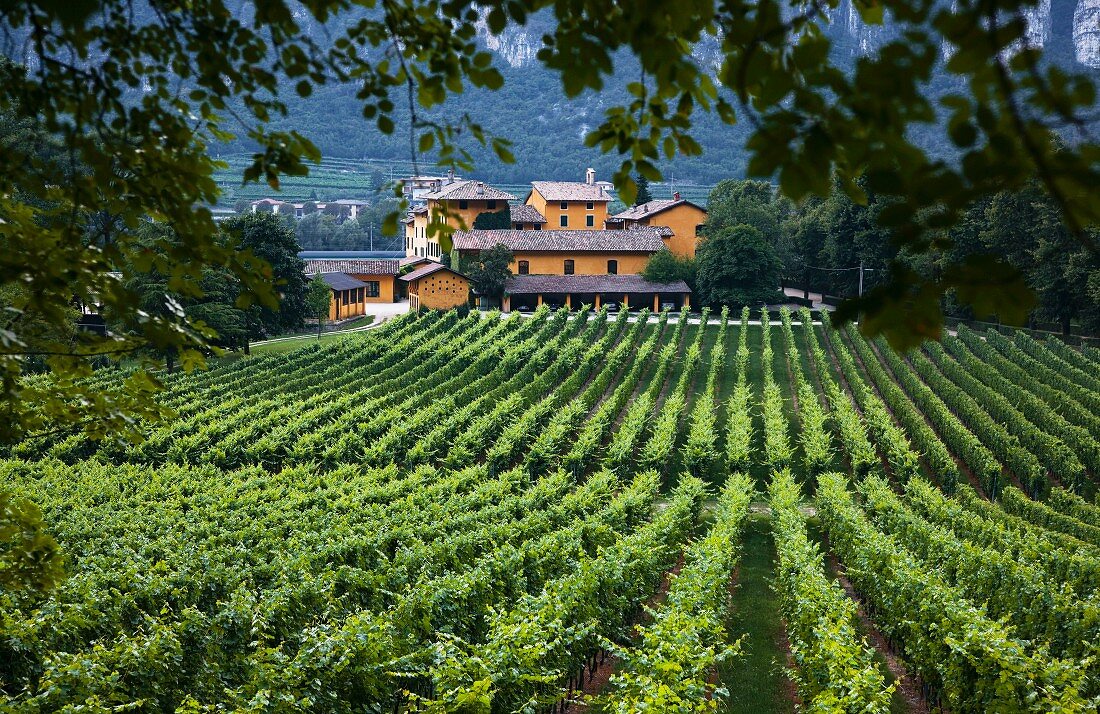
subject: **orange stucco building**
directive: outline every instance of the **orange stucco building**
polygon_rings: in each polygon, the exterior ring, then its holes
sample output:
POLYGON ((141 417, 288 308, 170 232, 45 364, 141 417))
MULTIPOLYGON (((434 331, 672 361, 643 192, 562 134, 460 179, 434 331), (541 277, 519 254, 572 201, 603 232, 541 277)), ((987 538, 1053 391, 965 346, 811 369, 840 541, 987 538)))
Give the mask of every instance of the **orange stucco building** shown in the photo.
POLYGON ((366 315, 366 300, 364 283, 344 273, 324 273, 320 275, 330 289, 331 295, 328 318, 331 323, 359 316, 366 315))
POLYGON ((510 216, 512 224, 512 228, 516 230, 541 230, 545 228, 546 222, 545 218, 534 206, 527 204, 522 204, 511 207, 510 216))
POLYGON ((633 207, 609 218, 606 223, 606 227, 611 230, 619 229, 626 230, 642 227, 662 227, 666 229, 664 238, 667 246, 675 255, 682 257, 694 257, 701 229, 706 220, 707 214, 705 209, 682 198, 677 192, 671 200, 653 200, 633 207))
POLYGON ((665 248, 664 228, 641 227, 628 230, 511 230, 459 231, 454 234, 454 247, 461 258, 474 258, 480 252, 502 243, 513 252, 512 272, 502 306, 505 310, 535 307, 545 301, 558 306, 575 307, 585 303, 599 307, 602 301, 622 306, 649 307, 656 310, 665 305, 681 306, 690 304, 690 289, 680 281, 669 285, 650 283, 640 275, 653 254, 665 248))
POLYGON ((506 245, 513 252, 513 261, 510 266, 513 275, 539 274, 544 275, 595 275, 636 274, 643 271, 651 255, 665 247, 660 230, 652 227, 626 231, 586 230, 508 230, 458 231, 453 236, 454 248, 462 258, 469 257, 498 244, 506 245))
POLYGON ((603 305, 620 309, 650 309, 655 312, 664 309, 677 309, 690 306, 691 291, 684 281, 679 280, 668 283, 654 283, 646 280, 640 275, 516 275, 507 281, 502 307, 504 313, 513 310, 532 310, 543 304, 574 309, 586 304, 598 309, 603 305))
POLYGON ((546 230, 561 230, 602 229, 608 216, 607 208, 612 196, 603 185, 595 182, 595 172, 588 168, 585 182, 532 181, 532 189, 524 202, 536 210, 544 217, 546 230))
POLYGON ((445 310, 468 304, 470 291, 470 282, 467 277, 439 263, 431 263, 399 278, 407 287, 410 310, 431 309, 445 310))
POLYGON ((448 178, 442 182, 438 189, 423 195, 424 205, 414 209, 405 220, 405 248, 407 256, 426 257, 437 261, 441 259, 443 252, 438 235, 432 235, 431 225, 444 225, 456 230, 471 228, 479 214, 502 211, 515 196, 511 194, 494 188, 480 181, 448 178))
POLYGON ((397 277, 400 271, 399 261, 391 259, 311 259, 304 262, 306 275, 345 275, 361 283, 364 303, 374 303, 395 302, 398 296, 397 277))

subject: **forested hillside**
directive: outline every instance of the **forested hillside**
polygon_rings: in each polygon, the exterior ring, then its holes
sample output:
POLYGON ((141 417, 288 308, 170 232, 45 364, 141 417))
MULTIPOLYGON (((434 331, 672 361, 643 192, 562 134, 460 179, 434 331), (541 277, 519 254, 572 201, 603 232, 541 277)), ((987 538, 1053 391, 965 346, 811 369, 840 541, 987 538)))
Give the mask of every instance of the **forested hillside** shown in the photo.
MULTIPOLYGON (((478 24, 479 43, 494 54, 494 62, 504 77, 504 86, 496 90, 467 87, 463 93, 450 95, 440 111, 417 110, 420 120, 452 120, 467 114, 490 134, 512 139, 515 162, 507 165, 469 135, 458 143, 472 154, 478 175, 500 183, 525 183, 534 179, 576 180, 583 167, 594 166, 603 179, 610 176, 619 159, 584 146, 586 134, 603 120, 605 108, 629 104, 626 85, 640 78, 637 62, 626 52, 615 56, 615 73, 598 94, 589 91, 572 100, 566 97, 557 74, 535 59, 554 20, 547 10, 529 17, 526 26, 510 26, 498 35, 491 34, 483 18, 478 24)), ((286 117, 272 116, 272 128, 300 132, 314 142, 326 158, 411 161, 408 105, 398 101, 392 114, 396 128, 389 136, 380 132, 373 121, 363 119, 363 99, 357 96, 361 88, 353 82, 332 82, 314 87, 308 96, 299 96, 289 80, 278 92, 288 107, 286 117)), ((1036 8, 1024 10, 1029 45, 1043 48, 1045 59, 1071 72, 1100 73, 1100 0, 1041 0, 1036 8)), ((746 165, 744 146, 753 124, 742 108, 737 125, 728 125, 712 114, 697 114, 693 134, 705 151, 698 157, 679 156, 660 165, 666 177, 709 185, 729 177, 744 177, 746 165)), ((826 28, 837 63, 850 66, 861 56, 871 54, 898 35, 888 17, 881 27, 865 24, 852 0, 840 0, 837 7, 824 9, 826 28)), ((301 5, 294 15, 306 36, 323 46, 331 35, 344 28, 334 21, 321 26, 301 5)), ((933 97, 966 90, 957 77, 948 74, 941 64, 951 56, 951 48, 945 46, 929 90, 933 97)), ((692 52, 700 65, 716 73, 722 58, 720 38, 708 36, 692 52)), ((0 53, 17 61, 34 63, 27 36, 16 33, 0 40, 0 53)), ((953 148, 940 128, 933 124, 924 131, 917 129, 922 144, 935 155, 950 158, 953 148)), ((234 141, 211 143, 212 154, 233 156, 256 148, 244 134, 234 141)), ((251 25, 256 11, 252 0, 239 0, 232 11, 243 22, 251 25)), ((357 9, 340 16, 343 25, 377 10, 357 9)), ((139 19, 144 12, 154 22, 153 10, 139 4, 132 11, 139 19)), ((364 50, 373 61, 383 59, 379 50, 364 50)), ((430 167, 434 157, 427 154, 417 157, 430 167)))
MULTIPOLYGON (((602 178, 609 177, 618 160, 585 146, 584 135, 599 123, 606 108, 629 103, 625 85, 640 78, 637 66, 627 54, 617 57, 614 81, 608 81, 598 96, 589 91, 572 100, 566 98, 557 75, 535 60, 552 19, 544 12, 530 18, 525 28, 508 28, 499 36, 491 35, 482 22, 479 39, 493 54, 506 82, 500 90, 475 89, 450 97, 437 117, 469 115, 492 134, 505 136, 514 142, 515 164, 502 164, 492 151, 468 138, 462 145, 474 155, 478 175, 502 183, 525 183, 535 179, 577 180, 584 167, 594 166, 602 178)), ((362 103, 353 85, 326 85, 305 98, 296 96, 291 85, 284 88, 290 114, 274 123, 282 128, 299 130, 312 139, 326 157, 409 160, 408 107, 399 103, 395 110, 396 131, 389 136, 379 133, 372 122, 361 120, 362 103)), ((1029 43, 1043 48, 1047 60, 1074 72, 1100 73, 1100 3, 1096 0, 1046 0, 1027 14, 1029 43)), ((700 157, 679 157, 662 165, 666 176, 705 185, 745 174, 746 156, 743 148, 753 126, 746 116, 731 127, 712 115, 698 115, 694 135, 705 150, 700 157)), ((845 0, 828 13, 833 52, 841 62, 850 63, 895 38, 888 19, 881 27, 865 25, 851 1, 845 0)), ((921 140, 935 155, 950 157, 953 149, 939 128, 928 127, 921 140)), ((717 67, 721 57, 717 38, 709 38, 695 48, 696 59, 704 66, 717 67)), ((941 67, 931 83, 931 94, 939 96, 966 89, 941 67)), ((245 141, 225 147, 231 152, 250 148, 245 141)), ((945 46, 941 62, 951 54, 945 46)))

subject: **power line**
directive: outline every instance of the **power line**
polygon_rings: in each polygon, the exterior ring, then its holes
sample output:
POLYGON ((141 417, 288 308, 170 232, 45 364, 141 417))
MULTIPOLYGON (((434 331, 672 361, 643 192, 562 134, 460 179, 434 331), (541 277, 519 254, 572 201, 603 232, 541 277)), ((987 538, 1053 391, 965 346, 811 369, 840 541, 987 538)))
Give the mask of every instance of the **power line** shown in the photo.
POLYGON ((813 266, 802 262, 802 266, 807 268, 832 272, 836 272, 857 271, 861 270, 865 272, 873 272, 877 269, 869 268, 865 268, 861 266, 848 267, 844 268, 831 268, 820 266, 813 266))

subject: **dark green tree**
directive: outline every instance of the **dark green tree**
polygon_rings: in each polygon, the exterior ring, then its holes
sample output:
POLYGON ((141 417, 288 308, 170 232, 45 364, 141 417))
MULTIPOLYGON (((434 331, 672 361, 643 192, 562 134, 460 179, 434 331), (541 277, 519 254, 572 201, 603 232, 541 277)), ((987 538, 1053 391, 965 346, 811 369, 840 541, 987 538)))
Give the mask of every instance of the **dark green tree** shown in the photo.
POLYGON ((1021 191, 999 193, 984 208, 984 227, 979 236, 986 251, 1006 256, 1011 264, 1022 271, 1037 297, 1036 315, 1038 319, 1057 323, 1064 334, 1070 334, 1073 322, 1083 320, 1090 325, 1097 308, 1088 287, 1090 279, 1100 268, 1100 260, 1074 240, 1059 219, 1057 207, 1038 182, 1032 182, 1021 191))
POLYGON ((722 228, 702 242, 697 255, 697 292, 700 303, 714 307, 725 305, 736 307, 747 305, 752 306, 779 301, 779 280, 782 265, 774 247, 760 231, 748 224, 722 228))
POLYGON ((498 299, 503 295, 508 278, 512 275, 510 267, 514 257, 512 252, 505 244, 498 244, 488 249, 482 250, 477 256, 466 260, 462 270, 470 279, 474 288, 480 295, 498 299))
POLYGON ((811 199, 794 215, 789 218, 784 227, 784 232, 789 236, 790 258, 784 265, 784 275, 803 287, 803 298, 808 298, 810 290, 820 290, 823 294, 827 289, 827 283, 820 271, 823 260, 822 254, 827 238, 827 230, 824 220, 823 201, 819 199, 811 199))
MULTIPOLYGON (((201 274, 188 291, 179 289, 172 275, 156 267, 146 272, 135 271, 125 286, 139 296, 139 304, 143 313, 170 322, 175 322, 181 330, 196 329, 210 346, 236 348, 247 344, 246 315, 237 305, 240 289, 239 281, 225 268, 214 266, 201 268, 201 274)), ((182 240, 168 225, 147 223, 138 230, 147 252, 158 256, 158 263, 166 262, 165 256, 182 240)), ((140 330, 141 325, 131 313, 111 313, 107 314, 114 326, 125 333, 140 330)), ((172 371, 179 355, 178 350, 170 346, 161 354, 167 362, 168 370, 172 371)))
POLYGON ((696 282, 696 261, 690 258, 682 258, 672 253, 669 249, 665 248, 653 254, 647 263, 642 274, 646 280, 658 283, 671 283, 682 279, 694 290, 696 282))
POLYGON ((637 191, 634 202, 635 206, 642 204, 647 203, 653 200, 649 187, 649 179, 644 175, 639 174, 635 178, 635 182, 637 187, 637 191))
POLYGON ((476 230, 507 230, 512 227, 510 209, 510 207, 506 205, 502 210, 494 212, 481 212, 475 219, 472 227, 476 230))
POLYGON ((332 291, 321 275, 317 273, 309 282, 306 298, 307 314, 317 321, 317 335, 320 340, 324 320, 329 316, 332 297, 332 291))
POLYGON ((774 247, 783 264, 782 277, 788 277, 793 274, 798 263, 798 253, 795 246, 790 219, 794 213, 792 204, 777 193, 773 185, 765 181, 727 179, 719 183, 710 193, 707 204, 708 213, 705 231, 709 234, 715 234, 728 227, 740 225, 750 225, 758 229, 774 247))
POLYGON ((303 326, 306 315, 305 298, 308 282, 304 272, 305 264, 298 256, 300 248, 293 230, 273 216, 262 213, 231 217, 222 223, 222 228, 230 243, 255 255, 271 268, 268 278, 280 296, 275 306, 257 306, 248 311, 248 330, 250 337, 255 338, 298 330, 303 326))

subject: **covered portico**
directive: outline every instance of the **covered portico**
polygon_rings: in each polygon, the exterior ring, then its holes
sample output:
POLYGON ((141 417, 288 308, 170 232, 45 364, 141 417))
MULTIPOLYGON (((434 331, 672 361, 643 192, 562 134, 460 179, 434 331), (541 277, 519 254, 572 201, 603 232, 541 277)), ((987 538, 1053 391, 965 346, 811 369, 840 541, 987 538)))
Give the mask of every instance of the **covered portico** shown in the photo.
POLYGON ((591 304, 597 309, 606 304, 614 303, 622 309, 649 309, 658 312, 664 305, 670 305, 675 309, 690 305, 690 288, 682 281, 667 283, 656 283, 645 280, 641 275, 516 275, 507 282, 502 308, 506 312, 521 306, 536 307, 544 303, 573 309, 585 304, 591 304))

